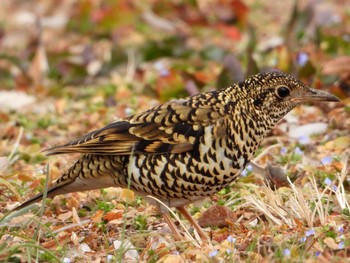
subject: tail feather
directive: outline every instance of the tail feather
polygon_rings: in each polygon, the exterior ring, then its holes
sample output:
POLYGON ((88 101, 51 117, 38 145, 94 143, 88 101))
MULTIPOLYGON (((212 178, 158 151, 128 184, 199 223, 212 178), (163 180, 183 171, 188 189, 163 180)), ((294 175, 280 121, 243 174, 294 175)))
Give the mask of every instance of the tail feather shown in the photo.
MULTIPOLYGON (((94 177, 86 179, 82 179, 79 177, 69 181, 68 180, 63 182, 56 183, 50 187, 47 192, 47 197, 50 198, 60 194, 65 194, 75 192, 85 191, 111 187, 117 186, 112 176, 108 175, 105 175, 100 177, 94 177)), ((41 201, 43 199, 44 193, 39 193, 14 209, 13 211, 17 211, 34 203, 41 201)))
MULTIPOLYGON (((50 187, 49 188, 47 191, 47 195, 46 196, 47 198, 51 198, 66 191, 62 191, 66 185, 72 183, 68 181, 66 182, 63 183, 65 184, 57 184, 50 187)), ((13 209, 13 211, 17 211, 26 207, 32 204, 39 202, 43 199, 44 195, 44 193, 39 193, 23 203, 13 209)))
MULTIPOLYGON (((50 187, 48 188, 47 197, 51 198, 57 195, 62 194, 83 191, 105 188, 114 186, 118 186, 115 176, 116 175, 115 168, 122 165, 114 160, 118 158, 111 159, 113 158, 109 156, 88 155, 84 155, 64 174, 50 187)), ((41 201, 44 195, 45 194, 41 193, 36 195, 27 201, 15 208, 14 211, 19 210, 32 204, 41 201)))

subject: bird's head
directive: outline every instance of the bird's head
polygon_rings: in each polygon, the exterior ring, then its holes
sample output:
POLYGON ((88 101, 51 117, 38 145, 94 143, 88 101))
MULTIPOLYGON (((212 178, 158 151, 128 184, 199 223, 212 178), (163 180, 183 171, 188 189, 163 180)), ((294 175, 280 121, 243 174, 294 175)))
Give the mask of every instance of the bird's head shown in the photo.
POLYGON ((263 114, 267 114, 275 120, 279 120, 281 118, 296 106, 304 102, 321 101, 330 101, 337 102, 340 100, 335 96, 326 92, 308 87, 292 76, 281 72, 276 71, 274 72, 268 72, 255 75, 247 79, 241 84, 245 87, 245 91, 248 102, 254 112, 260 112, 263 114))

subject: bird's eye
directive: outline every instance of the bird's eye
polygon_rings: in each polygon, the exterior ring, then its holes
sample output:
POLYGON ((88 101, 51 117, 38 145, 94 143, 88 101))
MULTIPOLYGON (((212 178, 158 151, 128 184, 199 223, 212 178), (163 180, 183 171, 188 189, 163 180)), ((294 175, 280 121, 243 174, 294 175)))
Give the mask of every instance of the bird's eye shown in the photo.
POLYGON ((276 93, 279 98, 284 98, 290 95, 290 91, 288 87, 285 86, 281 86, 276 89, 276 93))

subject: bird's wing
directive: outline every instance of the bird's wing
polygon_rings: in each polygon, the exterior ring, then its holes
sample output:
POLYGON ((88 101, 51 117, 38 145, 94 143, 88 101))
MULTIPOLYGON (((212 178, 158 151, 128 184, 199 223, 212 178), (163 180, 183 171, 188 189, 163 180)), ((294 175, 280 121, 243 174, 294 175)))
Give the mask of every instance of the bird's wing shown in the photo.
POLYGON ((192 150, 204 132, 205 127, 215 125, 215 131, 222 135, 225 134, 224 127, 221 123, 225 113, 224 105, 206 99, 211 93, 207 93, 192 97, 188 100, 174 100, 153 108, 142 113, 131 116, 122 120, 113 122, 103 128, 91 132, 78 139, 67 144, 46 150, 47 155, 70 153, 82 153, 114 155, 122 155, 134 153, 146 153, 150 154, 167 153, 179 153, 192 150))

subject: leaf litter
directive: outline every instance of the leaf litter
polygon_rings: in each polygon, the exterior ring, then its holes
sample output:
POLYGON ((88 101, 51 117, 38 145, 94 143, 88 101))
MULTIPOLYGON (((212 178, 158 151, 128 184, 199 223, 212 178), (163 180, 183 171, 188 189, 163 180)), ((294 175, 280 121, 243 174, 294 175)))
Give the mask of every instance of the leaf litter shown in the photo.
POLYGON ((34 5, 15 4, 9 1, 1 2, 0 15, 4 23, 0 29, 1 58, 0 63, 1 84, 0 99, 0 228, 0 259, 4 261, 83 262, 185 262, 262 261, 270 260, 286 262, 305 260, 311 261, 337 259, 342 260, 349 256, 349 150, 350 115, 349 70, 345 63, 349 58, 349 18, 344 11, 342 1, 304 2, 293 7, 294 1, 270 4, 252 0, 198 1, 191 4, 174 1, 153 1, 149 3, 134 1, 101 2, 92 0, 77 3, 62 1, 57 5, 37 0, 34 5), (201 203, 191 205, 190 210, 211 238, 210 244, 202 244, 186 220, 178 219, 190 232, 187 242, 175 242, 167 227, 154 208, 128 190, 113 188, 60 196, 47 200, 42 218, 34 212, 23 211, 11 218, 5 217, 6 213, 28 197, 44 189, 48 163, 50 181, 57 179, 77 156, 55 156, 48 158, 41 153, 41 149, 64 143, 111 121, 146 109, 175 97, 182 97, 224 86, 241 80, 243 76, 267 68, 277 68, 297 74, 303 81, 321 89, 328 89, 343 99, 343 105, 317 104, 299 107, 284 119, 264 142, 256 160, 261 167, 278 167, 276 171, 271 170, 269 180, 256 176, 253 169, 246 169, 242 177, 234 184, 201 203), (310 12, 316 15, 310 20, 310 12))

